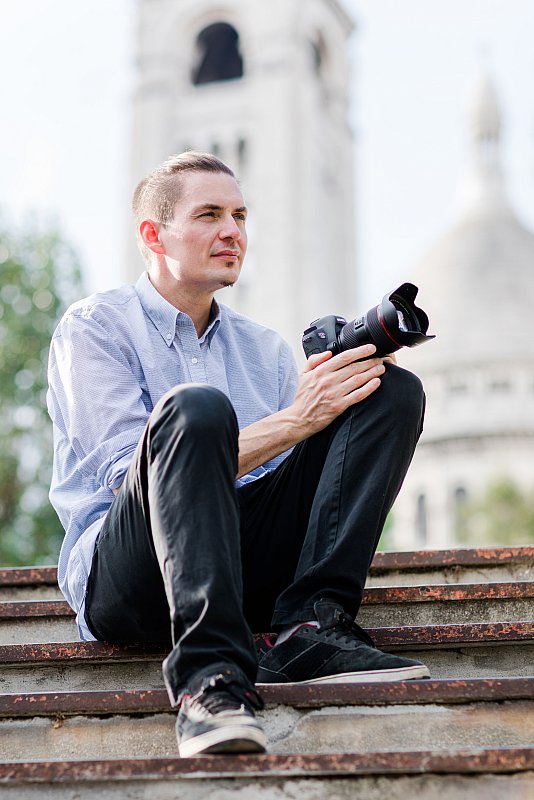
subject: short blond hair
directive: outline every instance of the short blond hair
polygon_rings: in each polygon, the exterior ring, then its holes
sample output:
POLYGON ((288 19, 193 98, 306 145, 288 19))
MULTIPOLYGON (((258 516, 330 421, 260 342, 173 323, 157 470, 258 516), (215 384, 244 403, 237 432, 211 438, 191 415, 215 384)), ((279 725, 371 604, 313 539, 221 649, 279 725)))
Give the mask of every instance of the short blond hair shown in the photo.
POLYGON ((151 253, 142 240, 139 231, 140 222, 144 219, 151 219, 161 224, 166 225, 172 221, 176 204, 180 198, 182 183, 181 178, 184 173, 195 172, 225 173, 235 178, 233 171, 217 157, 209 153, 194 151, 187 151, 180 154, 171 156, 142 180, 138 184, 133 194, 132 207, 136 226, 138 246, 145 260, 150 264, 151 253))

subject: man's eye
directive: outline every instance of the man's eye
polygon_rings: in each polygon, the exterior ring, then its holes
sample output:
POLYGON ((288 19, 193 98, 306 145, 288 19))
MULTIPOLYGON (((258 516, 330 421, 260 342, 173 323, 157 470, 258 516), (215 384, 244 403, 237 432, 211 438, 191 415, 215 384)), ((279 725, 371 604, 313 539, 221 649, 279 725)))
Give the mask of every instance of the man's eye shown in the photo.
POLYGON ((205 212, 199 216, 203 217, 215 217, 215 213, 214 211, 208 211, 210 212, 205 212))
POLYGON ((245 221, 246 219, 246 215, 243 213, 237 213, 233 215, 235 219, 242 221, 245 221))

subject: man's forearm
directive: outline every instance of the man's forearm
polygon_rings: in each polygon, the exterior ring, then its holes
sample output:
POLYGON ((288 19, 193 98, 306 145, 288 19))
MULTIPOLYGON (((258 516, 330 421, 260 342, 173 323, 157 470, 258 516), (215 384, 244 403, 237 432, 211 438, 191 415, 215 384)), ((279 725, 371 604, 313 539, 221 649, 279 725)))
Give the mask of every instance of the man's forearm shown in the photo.
POLYGON ((238 478, 248 473, 297 444, 309 436, 312 432, 308 425, 299 419, 291 407, 275 413, 252 424, 241 430, 239 436, 239 449, 238 478))
POLYGON ((246 474, 292 447, 325 427, 350 406, 362 401, 380 386, 380 377, 385 370, 382 358, 372 358, 376 348, 372 345, 364 345, 333 356, 329 351, 309 357, 301 377, 295 398, 292 405, 241 430, 239 437, 238 478, 246 474))

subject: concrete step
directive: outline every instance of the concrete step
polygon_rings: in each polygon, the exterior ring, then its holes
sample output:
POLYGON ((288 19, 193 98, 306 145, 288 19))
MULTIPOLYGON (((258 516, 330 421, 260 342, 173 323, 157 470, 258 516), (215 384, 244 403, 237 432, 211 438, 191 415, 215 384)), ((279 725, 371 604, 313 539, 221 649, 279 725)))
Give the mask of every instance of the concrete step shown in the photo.
POLYGON ((373 752, 342 754, 227 756, 205 756, 188 759, 175 758, 25 762, 0 764, 1 797, 46 800, 58 798, 82 800, 89 797, 164 800, 197 800, 208 797, 212 800, 281 800, 285 798, 347 800, 407 800, 419 796, 427 800, 481 800, 529 800, 534 788, 534 747, 519 748, 465 749, 440 752, 429 750, 414 752, 373 752))
MULTIPOLYGON (((382 685, 373 684, 312 687, 268 687, 262 691, 267 709, 258 713, 269 739, 269 752, 283 754, 415 751, 424 749, 431 742, 434 751, 475 747, 521 747, 534 745, 534 678, 524 679, 457 681, 419 681, 382 685)), ((49 759, 156 758, 177 755, 174 728, 175 714, 170 708, 166 692, 156 691, 0 695, 0 750, 3 760, 49 759)))
MULTIPOLYGON (((96 642, 76 642, 72 643, 20 644, 0 646, 0 692, 87 690, 156 689, 162 687, 161 663, 168 651, 164 648, 138 645, 122 646, 96 642)), ((438 678, 460 678, 526 676, 534 674, 534 622, 512 622, 508 623, 481 623, 458 625, 412 626, 369 629, 377 645, 386 651, 400 653, 408 657, 422 660, 429 666, 432 676, 438 678)))
MULTIPOLYGON (((439 585, 376 587, 366 589, 357 622, 365 627, 400 626, 406 623, 411 625, 458 624, 474 622, 528 621, 534 619, 534 582, 524 582, 464 584, 456 585, 445 584, 439 585)), ((0 644, 60 642, 69 642, 78 639, 73 612, 65 601, 55 600, 0 602, 0 644)))
MULTIPOLYGON (((368 586, 413 585, 433 583, 454 584, 458 583, 509 582, 530 580, 534 572, 534 547, 528 546, 489 548, 460 548, 445 550, 431 550, 396 552, 380 552, 375 555, 368 580, 368 586)), ((53 565, 44 567, 0 568, 0 601, 51 599, 62 599, 57 584, 57 570, 53 565)))
POLYGON ((445 550, 431 550, 376 553, 371 567, 367 586, 388 585, 411 585, 435 583, 442 584, 524 581, 531 580, 534 573, 534 546, 515 546, 513 547, 479 548, 460 548, 445 550))

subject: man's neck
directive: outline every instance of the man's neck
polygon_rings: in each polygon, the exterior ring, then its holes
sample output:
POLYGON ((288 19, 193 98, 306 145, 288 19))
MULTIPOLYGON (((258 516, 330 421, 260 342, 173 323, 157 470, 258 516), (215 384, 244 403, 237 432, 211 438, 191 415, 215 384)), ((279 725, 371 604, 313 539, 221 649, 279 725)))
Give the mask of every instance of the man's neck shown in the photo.
POLYGON ((203 335, 209 325, 213 304, 213 294, 207 293, 193 293, 189 291, 184 291, 182 287, 174 282, 173 284, 157 278, 153 275, 149 273, 149 279, 154 287, 169 303, 182 312, 188 315, 192 320, 199 338, 203 335))

